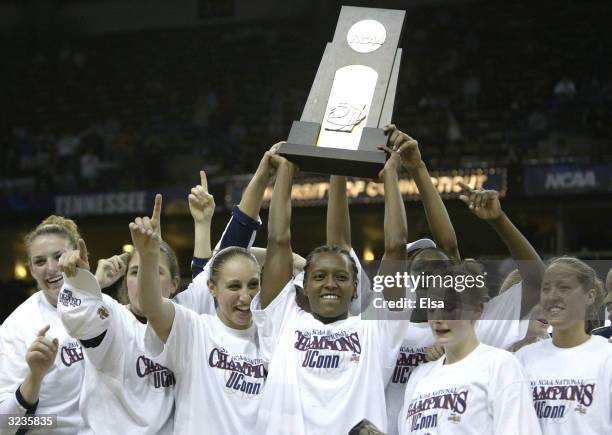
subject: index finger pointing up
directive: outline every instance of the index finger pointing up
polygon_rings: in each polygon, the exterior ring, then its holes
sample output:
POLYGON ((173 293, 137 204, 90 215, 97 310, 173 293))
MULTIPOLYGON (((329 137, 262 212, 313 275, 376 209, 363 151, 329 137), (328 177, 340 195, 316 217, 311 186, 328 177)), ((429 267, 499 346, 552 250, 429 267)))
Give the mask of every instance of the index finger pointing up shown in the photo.
POLYGON ((37 337, 44 337, 49 330, 50 329, 50 325, 48 323, 46 326, 39 331, 38 330, 37 337))
POLYGON ((201 184, 204 189, 208 192, 207 176, 204 170, 201 170, 200 172, 201 184))
POLYGON ((156 194, 154 207, 151 219, 157 222, 160 222, 161 211, 162 207, 162 195, 160 194, 156 194))

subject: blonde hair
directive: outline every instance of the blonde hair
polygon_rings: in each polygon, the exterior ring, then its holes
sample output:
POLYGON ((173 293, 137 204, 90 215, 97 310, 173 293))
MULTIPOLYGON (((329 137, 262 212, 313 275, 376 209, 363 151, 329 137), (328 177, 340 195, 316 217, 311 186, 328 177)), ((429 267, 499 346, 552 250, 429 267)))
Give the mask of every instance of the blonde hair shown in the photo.
POLYGON ((68 239, 73 249, 77 249, 78 241, 81 237, 76 223, 72 220, 61 216, 51 215, 45 219, 34 229, 25 236, 24 241, 29 262, 30 248, 34 240, 41 235, 52 234, 58 235, 68 239))
POLYGON ((549 268, 556 264, 560 264, 570 267, 575 273, 576 278, 585 291, 592 289, 595 289, 595 298, 593 304, 587 307, 586 312, 586 319, 595 319, 598 311, 603 302, 605 295, 604 285, 601 279, 599 279, 594 269, 579 259, 574 257, 564 256, 551 260, 548 266, 549 268))

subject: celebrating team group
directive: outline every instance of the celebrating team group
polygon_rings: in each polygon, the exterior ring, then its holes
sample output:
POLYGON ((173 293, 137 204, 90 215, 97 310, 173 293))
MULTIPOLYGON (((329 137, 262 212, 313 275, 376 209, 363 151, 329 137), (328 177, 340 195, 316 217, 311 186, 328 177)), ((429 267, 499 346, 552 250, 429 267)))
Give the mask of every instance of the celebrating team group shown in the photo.
MULTIPOLYGON (((189 206, 195 226, 191 284, 181 292, 178 259, 162 234, 162 196, 157 194, 151 216, 136 218, 128 225, 135 251, 98 261, 97 271, 90 270, 86 243, 72 220, 51 215, 24 238, 30 271, 39 288, 0 325, 0 434, 24 433, 26 427, 8 423, 8 416, 57 416, 53 427, 31 426, 27 433, 72 434, 340 434, 566 434, 612 434, 612 344, 585 326, 605 306, 612 313, 612 273, 608 273, 607 288, 592 267, 572 256, 544 261, 501 209, 498 192, 464 186, 460 199, 498 234, 517 266, 491 299, 487 285, 459 290, 437 286, 385 287, 381 295, 388 301, 420 296, 436 303, 406 311, 374 310, 371 299, 378 297, 352 248, 346 177, 330 176, 325 243, 303 258, 291 250, 291 191, 296 166, 278 154, 278 143, 265 152, 215 248, 211 248, 211 223, 215 206, 204 174, 189 194, 189 206), (273 192, 268 215, 267 248, 253 247, 265 190, 273 182, 273 192), (119 290, 116 300, 102 291, 117 282, 119 290)), ((379 176, 384 185, 384 252, 378 274, 437 274, 443 277, 482 276, 483 266, 474 260, 461 260, 454 227, 423 162, 417 141, 391 125, 386 127, 388 159, 379 176), (409 243, 406 213, 399 186, 399 172, 406 169, 416 183, 432 238, 409 243)))

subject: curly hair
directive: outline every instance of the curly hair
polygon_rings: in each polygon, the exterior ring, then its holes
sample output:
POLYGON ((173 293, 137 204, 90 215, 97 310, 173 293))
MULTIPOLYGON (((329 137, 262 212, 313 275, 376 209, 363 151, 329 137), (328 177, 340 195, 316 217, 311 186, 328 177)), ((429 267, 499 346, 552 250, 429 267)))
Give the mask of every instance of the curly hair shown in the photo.
POLYGON ((76 223, 72 220, 61 216, 51 215, 45 219, 35 228, 25 236, 24 241, 29 258, 30 249, 33 242, 38 236, 49 234, 54 234, 66 238, 70 243, 73 249, 77 249, 78 241, 81 237, 76 223))

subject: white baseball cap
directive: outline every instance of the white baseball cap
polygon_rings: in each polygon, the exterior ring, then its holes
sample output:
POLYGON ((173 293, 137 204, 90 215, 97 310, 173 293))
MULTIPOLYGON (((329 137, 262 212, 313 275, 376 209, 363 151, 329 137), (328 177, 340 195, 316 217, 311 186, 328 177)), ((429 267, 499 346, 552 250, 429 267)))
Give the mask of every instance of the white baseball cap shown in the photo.
POLYGON ((419 239, 413 242, 406 244, 406 252, 408 253, 416 250, 430 248, 437 248, 437 246, 433 240, 426 238, 422 238, 424 239, 419 239))
POLYGON ((108 329, 108 325, 110 321, 110 310, 103 300, 101 290, 98 282, 93 274, 85 269, 78 268, 75 276, 69 277, 63 274, 64 284, 59 294, 57 307, 58 313, 69 335, 76 339, 83 340, 95 338, 108 329))

